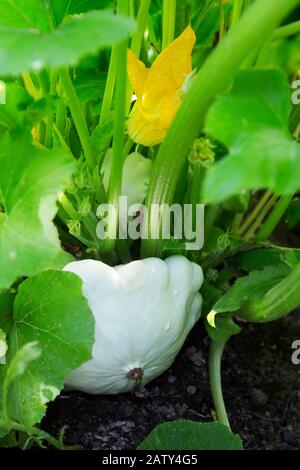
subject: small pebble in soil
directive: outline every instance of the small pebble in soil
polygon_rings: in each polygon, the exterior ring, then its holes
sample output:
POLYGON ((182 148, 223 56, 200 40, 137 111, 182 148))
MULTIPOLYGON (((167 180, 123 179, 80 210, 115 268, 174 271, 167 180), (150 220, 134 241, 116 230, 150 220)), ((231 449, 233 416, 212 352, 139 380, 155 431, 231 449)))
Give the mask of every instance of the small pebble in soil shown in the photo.
POLYGON ((176 378, 174 375, 170 375, 167 380, 169 384, 174 384, 172 383, 176 382, 177 379, 176 378))
POLYGON ((252 389, 250 393, 250 396, 252 404, 255 406, 261 407, 266 405, 268 401, 268 397, 262 390, 258 389, 252 389))
POLYGON ((191 348, 187 348, 185 352, 190 361, 197 367, 201 367, 201 366, 205 365, 206 361, 202 352, 203 351, 198 350, 194 347, 189 347, 191 348))
POLYGON ((281 433, 281 437, 282 441, 291 446, 299 448, 300 443, 299 442, 295 434, 294 434, 286 430, 281 433))
POLYGON ((191 385, 187 387, 187 393, 190 395, 195 395, 195 394, 197 390, 196 386, 191 385))

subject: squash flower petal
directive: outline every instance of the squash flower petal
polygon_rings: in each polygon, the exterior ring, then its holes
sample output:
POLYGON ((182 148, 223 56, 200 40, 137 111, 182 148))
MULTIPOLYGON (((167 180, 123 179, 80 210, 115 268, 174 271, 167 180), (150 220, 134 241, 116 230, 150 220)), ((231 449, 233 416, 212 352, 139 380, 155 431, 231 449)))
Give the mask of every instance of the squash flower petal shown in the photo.
POLYGON ((137 99, 129 116, 127 127, 130 138, 135 142, 147 146, 151 146, 156 145, 162 142, 182 102, 183 90, 183 86, 187 78, 192 73, 192 51, 196 39, 195 34, 191 26, 188 26, 181 35, 166 48, 156 59, 151 68, 147 68, 129 49, 127 58, 128 74, 131 84, 135 92, 137 99))

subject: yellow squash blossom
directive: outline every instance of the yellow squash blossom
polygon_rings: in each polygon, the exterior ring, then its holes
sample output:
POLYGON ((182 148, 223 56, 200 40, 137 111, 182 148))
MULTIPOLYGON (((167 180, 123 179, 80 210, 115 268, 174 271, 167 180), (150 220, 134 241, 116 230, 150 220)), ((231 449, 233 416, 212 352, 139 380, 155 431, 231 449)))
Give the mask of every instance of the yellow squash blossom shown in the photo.
POLYGON ((152 146, 162 142, 173 120, 182 100, 183 90, 183 86, 187 78, 192 71, 192 61, 191 56, 195 41, 195 33, 190 26, 157 57, 151 68, 146 68, 144 64, 129 50, 127 59, 129 79, 137 97, 137 100, 130 114, 128 122, 128 131, 130 138, 135 142, 147 146, 152 146))

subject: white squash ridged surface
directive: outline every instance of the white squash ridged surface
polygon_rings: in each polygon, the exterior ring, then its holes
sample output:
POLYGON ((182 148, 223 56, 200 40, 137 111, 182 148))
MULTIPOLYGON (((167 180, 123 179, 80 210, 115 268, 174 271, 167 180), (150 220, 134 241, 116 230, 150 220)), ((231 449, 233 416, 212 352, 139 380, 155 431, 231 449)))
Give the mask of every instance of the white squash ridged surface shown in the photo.
POLYGON ((203 282, 203 276, 201 267, 182 256, 174 256, 163 261, 157 257, 133 262, 113 268, 99 261, 85 260, 70 263, 63 269, 79 275, 83 282, 83 292, 94 315, 96 322, 95 341, 93 349, 93 358, 71 374, 65 382, 66 386, 92 394, 115 394, 132 390, 137 382, 130 377, 130 372, 136 369, 142 369, 142 383, 146 384, 170 367, 191 329, 200 316, 202 300, 199 290, 203 282))

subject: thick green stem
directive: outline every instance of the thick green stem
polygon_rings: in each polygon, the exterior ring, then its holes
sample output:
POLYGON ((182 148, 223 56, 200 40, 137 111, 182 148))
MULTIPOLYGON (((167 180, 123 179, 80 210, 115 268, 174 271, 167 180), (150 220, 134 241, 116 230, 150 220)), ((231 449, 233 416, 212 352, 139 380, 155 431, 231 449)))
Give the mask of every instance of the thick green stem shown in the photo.
POLYGON ((225 19, 224 4, 224 0, 219 0, 220 6, 220 12, 219 29, 219 36, 220 40, 222 40, 224 36, 225 32, 225 19))
POLYGON ((243 7, 244 1, 245 0, 235 0, 234 3, 234 4, 231 17, 231 26, 235 24, 239 19, 241 15, 243 7))
MULTIPOLYGON (((115 44, 112 48, 109 67, 106 83, 102 105, 101 109, 100 118, 99 124, 101 125, 105 122, 109 120, 110 112, 112 107, 112 103, 114 94, 118 65, 118 44, 115 44)), ((117 14, 128 16, 130 15, 130 3, 126 0, 118 0, 117 7, 117 14)), ((125 77, 125 81, 127 82, 127 77, 125 77)))
POLYGON ((61 193, 60 197, 59 198, 59 202, 65 211, 72 220, 79 220, 79 215, 77 211, 69 200, 64 193, 61 193))
MULTIPOLYGON (((53 144, 53 130, 54 116, 54 112, 48 116, 46 127, 45 144, 46 148, 51 148, 53 144)), ((57 75, 57 71, 53 70, 51 73, 50 89, 50 93, 51 97, 56 95, 57 75)))
POLYGON ((63 88, 60 80, 59 83, 58 92, 60 97, 60 101, 57 107, 56 114, 56 124, 57 128, 62 135, 64 135, 66 126, 67 116, 67 112, 63 94, 63 88))
POLYGON ((174 39, 176 19, 176 0, 163 0, 163 30, 162 47, 163 51, 174 39))
POLYGON ((265 294, 261 299, 245 304, 242 309, 238 313, 239 317, 245 320, 258 323, 262 323, 277 320, 287 315, 300 305, 300 262, 291 272, 290 274, 274 287, 265 294))
POLYGON ((274 29, 289 12, 298 4, 300 0, 286 0, 282 2, 274 2, 274 0, 258 0, 248 8, 237 24, 232 27, 224 39, 209 57, 196 78, 192 87, 185 97, 182 104, 164 141, 160 148, 153 170, 147 200, 149 218, 144 222, 148 224, 149 237, 142 242, 142 257, 160 256, 162 248, 162 240, 155 240, 150 234, 161 233, 157 226, 156 216, 151 219, 151 204, 171 204, 173 200, 177 183, 179 179, 189 150, 194 140, 202 129, 206 113, 216 96, 227 89, 230 85, 236 71, 248 55, 267 39, 274 29))
POLYGON ((114 91, 116 77, 117 67, 117 61, 116 46, 113 46, 112 50, 107 78, 104 94, 101 110, 100 119, 100 125, 107 121, 108 121, 111 108, 114 91))
POLYGON ((272 39, 273 37, 273 40, 283 39, 289 36, 297 34, 300 32, 300 20, 289 24, 276 29, 273 34, 272 39))
MULTIPOLYGON (((137 30, 133 35, 130 48, 133 53, 139 58, 141 50, 143 39, 144 33, 147 25, 149 8, 150 8, 151 0, 141 0, 140 8, 139 8, 136 20, 137 26, 137 30)), ((128 80, 128 85, 127 97, 126 110, 126 116, 130 110, 132 95, 132 88, 128 80)))
POLYGON ((148 14, 151 2, 151 0, 141 0, 140 8, 139 8, 136 20, 137 25, 137 29, 135 33, 133 35, 130 48, 133 53, 138 57, 139 57, 143 40, 144 33, 146 28, 148 18, 148 14))
POLYGON ((81 105, 73 85, 68 68, 64 67, 59 72, 62 85, 64 89, 74 122, 77 131, 79 136, 82 147, 88 166, 93 169, 96 163, 92 143, 81 105))
POLYGON ((265 222, 260 229, 258 233, 256 238, 260 241, 264 241, 268 239, 275 229, 281 220, 289 205, 293 198, 293 194, 288 196, 283 196, 278 200, 271 213, 265 222))
POLYGON ((22 78, 24 83, 25 88, 29 95, 33 97, 36 101, 42 98, 42 93, 38 90, 34 84, 30 74, 29 72, 26 72, 22 74, 22 78))
POLYGON ((118 68, 118 73, 116 83, 116 99, 115 118, 113 138, 113 151, 110 177, 108 195, 108 203, 115 209, 108 212, 107 237, 104 241, 103 248, 104 253, 109 253, 113 251, 116 243, 118 226, 117 219, 119 204, 119 197, 121 193, 122 181, 123 158, 124 144, 125 118, 126 94, 126 57, 127 41, 120 42, 116 49, 118 68))
POLYGON ((213 341, 211 344, 209 358, 209 370, 210 386, 214 404, 217 416, 218 421, 222 424, 226 426, 230 429, 230 425, 227 414, 222 391, 221 378, 221 364, 223 352, 225 347, 226 343, 221 343, 213 341))

